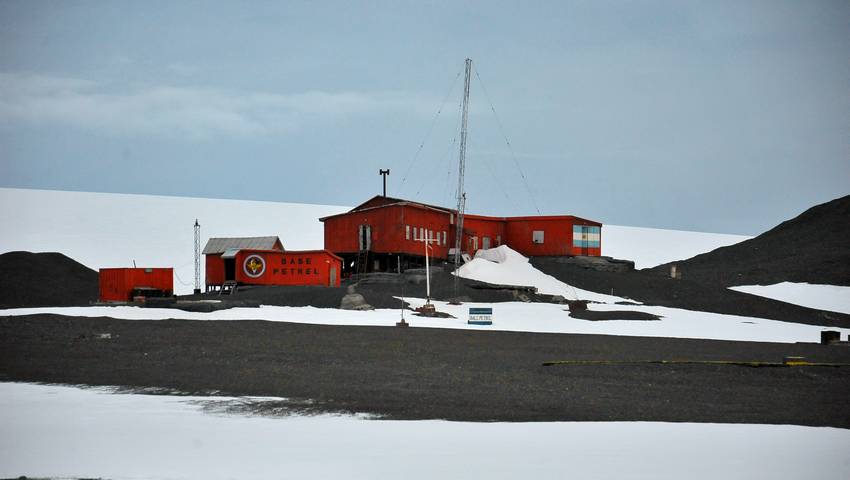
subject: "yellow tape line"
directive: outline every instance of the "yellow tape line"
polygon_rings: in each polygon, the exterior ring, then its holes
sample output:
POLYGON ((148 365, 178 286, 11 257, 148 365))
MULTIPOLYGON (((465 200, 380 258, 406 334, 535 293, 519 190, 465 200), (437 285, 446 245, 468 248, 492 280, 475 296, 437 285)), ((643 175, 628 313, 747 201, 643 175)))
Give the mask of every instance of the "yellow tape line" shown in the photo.
POLYGON ((731 365, 755 367, 795 367, 799 366, 804 367, 849 367, 850 363, 819 363, 803 361, 774 362, 754 361, 716 360, 715 361, 687 360, 646 360, 624 361, 600 360, 561 360, 543 362, 542 366, 573 365, 630 365, 651 364, 674 365, 682 364, 705 365, 731 365))

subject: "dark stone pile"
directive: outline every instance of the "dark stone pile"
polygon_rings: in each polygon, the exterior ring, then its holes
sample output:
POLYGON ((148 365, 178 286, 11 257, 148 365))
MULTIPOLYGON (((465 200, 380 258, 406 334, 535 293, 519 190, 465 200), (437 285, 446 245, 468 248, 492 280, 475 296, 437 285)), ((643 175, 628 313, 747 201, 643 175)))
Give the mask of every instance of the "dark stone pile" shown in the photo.
POLYGON ((0 254, 0 308, 14 308, 60 306, 84 306, 97 300, 99 290, 98 273, 91 269, 60 253, 37 253, 16 251, 0 254))

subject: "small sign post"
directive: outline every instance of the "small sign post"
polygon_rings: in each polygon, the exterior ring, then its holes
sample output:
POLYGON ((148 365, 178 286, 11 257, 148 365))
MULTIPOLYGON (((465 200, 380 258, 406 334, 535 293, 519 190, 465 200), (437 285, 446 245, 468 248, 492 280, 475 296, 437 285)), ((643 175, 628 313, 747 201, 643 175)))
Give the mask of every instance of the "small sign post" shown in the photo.
POLYGON ((430 276, 429 257, 428 250, 432 248, 430 244, 434 241, 434 239, 429 229, 425 233, 424 238, 418 240, 424 242, 425 256, 426 278, 426 304, 416 310, 426 315, 430 315, 434 314, 436 310, 434 305, 430 301, 430 276))
POLYGON ((492 307, 480 308, 474 308, 470 307, 469 310, 468 320, 468 324, 479 325, 492 325, 492 307))

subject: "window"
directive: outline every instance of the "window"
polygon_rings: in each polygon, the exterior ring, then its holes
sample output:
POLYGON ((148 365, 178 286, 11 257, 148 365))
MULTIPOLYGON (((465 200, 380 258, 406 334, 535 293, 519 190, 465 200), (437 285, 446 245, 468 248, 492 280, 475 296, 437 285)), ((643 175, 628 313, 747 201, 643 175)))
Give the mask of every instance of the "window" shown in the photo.
POLYGON ((496 237, 496 246, 500 246, 501 244, 501 237, 502 236, 498 235, 496 237))
POLYGON ((413 229, 413 240, 416 241, 418 237, 417 236, 417 232, 418 230, 415 226, 413 229))
POLYGON ((543 244, 544 242, 544 231, 540 230, 534 230, 533 233, 532 239, 532 243, 537 244, 543 244))
POLYGON ((482 248, 485 249, 489 249, 490 247, 490 237, 486 237, 486 236, 482 238, 482 248))
POLYGON ((447 243, 447 238, 446 231, 444 231, 442 232, 442 236, 443 244, 446 245, 447 243))
POLYGON ((441 241, 440 234, 439 232, 436 232, 436 243, 437 245, 441 245, 441 241))
POLYGON ((406 225, 406 229, 405 234, 406 240, 410 240, 410 226, 408 225, 406 225))
POLYGON ((359 230, 359 244, 360 250, 371 250, 371 226, 367 225, 360 225, 359 230))

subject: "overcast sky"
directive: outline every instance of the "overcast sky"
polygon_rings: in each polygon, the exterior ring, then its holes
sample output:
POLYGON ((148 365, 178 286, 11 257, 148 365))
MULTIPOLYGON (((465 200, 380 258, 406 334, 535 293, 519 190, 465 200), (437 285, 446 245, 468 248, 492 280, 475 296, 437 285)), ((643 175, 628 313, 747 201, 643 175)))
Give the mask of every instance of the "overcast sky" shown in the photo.
POLYGON ((814 205, 850 192, 850 1, 821 1, 457 2, 419 2, 379 2, 78 2, 0 1, 0 186, 356 205, 381 191, 379 168, 391 168, 388 194, 449 206, 455 205, 459 115, 464 57, 473 58, 466 192, 468 212, 494 215, 573 214, 613 224, 756 234, 814 205))

